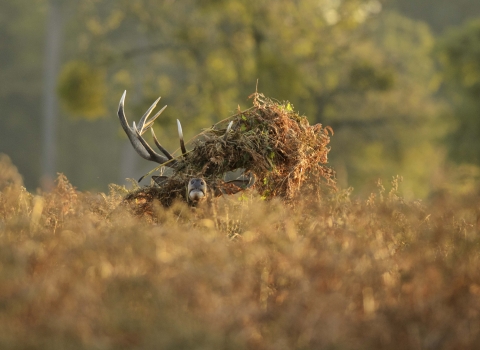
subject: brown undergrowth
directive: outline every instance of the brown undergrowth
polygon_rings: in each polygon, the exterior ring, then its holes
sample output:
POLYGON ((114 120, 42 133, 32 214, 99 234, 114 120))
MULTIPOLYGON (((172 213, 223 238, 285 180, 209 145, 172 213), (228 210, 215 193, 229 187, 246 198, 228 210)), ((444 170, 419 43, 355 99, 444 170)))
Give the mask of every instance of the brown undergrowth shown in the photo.
POLYGON ((293 208, 276 199, 266 201, 252 193, 239 198, 219 198, 215 205, 191 208, 178 201, 168 208, 155 206, 157 222, 134 216, 119 204, 124 196, 123 189, 113 186, 110 194, 80 193, 61 175, 53 192, 32 194, 23 189, 18 173, 3 161, 0 167, 11 171, 0 174, 0 277, 0 349, 366 349, 477 349, 480 339, 480 235, 478 194, 460 198, 453 197, 426 204, 417 201, 407 202, 398 194, 398 180, 389 192, 381 188, 367 200, 352 199, 350 191, 342 190, 317 197, 302 197, 293 208))
POLYGON ((333 170, 327 166, 330 136, 334 131, 329 127, 324 127, 320 124, 310 125, 307 118, 298 114, 290 103, 275 101, 255 92, 252 96, 253 106, 246 110, 238 112, 199 134, 190 142, 192 149, 184 157, 180 156, 175 160, 180 163, 170 178, 157 188, 146 187, 137 189, 126 196, 126 201, 138 208, 137 202, 141 202, 149 212, 153 199, 157 200, 167 208, 177 199, 185 199, 186 185, 191 177, 203 177, 211 187, 220 185, 225 174, 241 169, 254 174, 257 180, 255 187, 259 194, 266 199, 277 198, 290 202, 305 191, 316 191, 322 183, 334 190, 335 179, 333 170), (232 122, 230 132, 226 135, 227 125, 232 122))

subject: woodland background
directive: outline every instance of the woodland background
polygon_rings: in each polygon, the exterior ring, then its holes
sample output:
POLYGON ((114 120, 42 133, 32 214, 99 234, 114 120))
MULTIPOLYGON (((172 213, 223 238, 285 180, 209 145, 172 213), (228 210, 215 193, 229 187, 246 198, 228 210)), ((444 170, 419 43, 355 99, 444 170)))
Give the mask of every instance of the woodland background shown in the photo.
POLYGON ((137 120, 159 95, 168 107, 156 124, 156 134, 169 150, 178 148, 175 119, 182 121, 187 139, 219 120, 251 105, 248 96, 257 89, 269 97, 289 101, 312 122, 331 126, 335 132, 331 142, 330 164, 336 170, 340 187, 352 186, 357 194, 370 193, 378 178, 387 180, 396 175, 403 175, 402 195, 408 198, 424 198, 443 191, 467 192, 473 189, 480 175, 480 4, 477 0, 400 0, 396 1, 358 0, 229 0, 178 1, 128 0, 7 0, 2 3, 0 14, 0 153, 8 154, 23 176, 26 188, 48 187, 57 172, 63 172, 79 190, 106 190, 109 183, 124 183, 125 178, 138 178, 155 166, 135 154, 119 125, 116 110, 123 91, 127 89, 126 110, 129 121, 137 120))

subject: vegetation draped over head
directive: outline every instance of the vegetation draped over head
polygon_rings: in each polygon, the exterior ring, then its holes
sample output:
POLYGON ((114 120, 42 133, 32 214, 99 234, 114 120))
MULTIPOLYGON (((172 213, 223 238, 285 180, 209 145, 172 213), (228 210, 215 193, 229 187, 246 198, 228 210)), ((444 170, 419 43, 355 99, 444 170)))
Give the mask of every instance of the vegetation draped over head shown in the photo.
POLYGON ((301 192, 321 193, 323 183, 335 189, 335 180, 334 171, 327 166, 330 136, 334 131, 328 126, 323 128, 321 124, 311 126, 305 116, 300 116, 289 102, 282 103, 269 99, 258 93, 251 94, 253 101, 253 107, 235 114, 200 133, 192 142, 193 150, 177 158, 179 164, 173 171, 172 176, 165 180, 159 188, 142 188, 129 194, 126 199, 138 213, 151 212, 151 202, 156 198, 165 206, 170 206, 175 198, 184 197, 186 185, 192 177, 202 177, 210 185, 221 185, 226 174, 239 170, 253 175, 256 179, 255 187, 264 199, 278 198, 291 203, 300 197, 301 192), (137 209, 140 199, 141 207, 137 209))

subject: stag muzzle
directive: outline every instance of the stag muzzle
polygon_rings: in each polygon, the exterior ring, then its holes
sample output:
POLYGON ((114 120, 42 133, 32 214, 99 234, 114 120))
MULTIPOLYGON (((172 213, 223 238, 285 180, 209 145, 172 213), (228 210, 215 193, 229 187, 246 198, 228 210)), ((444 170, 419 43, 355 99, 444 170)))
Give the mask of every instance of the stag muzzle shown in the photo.
POLYGON ((195 203, 200 201, 206 198, 207 192, 207 186, 205 181, 201 178, 193 178, 189 180, 187 191, 189 200, 195 203))

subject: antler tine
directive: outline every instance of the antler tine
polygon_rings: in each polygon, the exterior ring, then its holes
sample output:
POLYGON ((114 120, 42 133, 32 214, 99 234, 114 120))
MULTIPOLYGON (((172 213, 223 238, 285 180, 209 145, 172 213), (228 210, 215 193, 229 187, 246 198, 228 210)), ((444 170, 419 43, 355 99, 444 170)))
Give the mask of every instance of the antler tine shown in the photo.
MULTIPOLYGON (((144 125, 142 129, 143 131, 144 132, 150 128, 151 128, 154 122, 166 108, 167 106, 166 104, 159 112, 147 122, 144 125)), ((141 134, 143 134, 142 131, 141 134)))
POLYGON ((169 160, 173 159, 172 155, 161 145, 156 137, 155 133, 154 132, 153 128, 149 129, 151 130, 152 136, 157 147, 169 160))
POLYGON ((118 111, 118 115, 121 125, 135 150, 142 158, 162 164, 168 162, 169 160, 168 158, 155 152, 151 148, 140 135, 136 127, 135 123, 133 123, 133 129, 129 126, 125 115, 124 108, 124 103, 126 94, 126 90, 122 96, 120 100, 118 111))
POLYGON ((138 124, 138 130, 141 136, 145 132, 146 128, 144 131, 145 122, 148 117, 152 111, 156 106, 160 100, 161 98, 160 96, 149 108, 145 113, 140 120, 138 124))
POLYGON ((124 111, 124 103, 126 94, 126 90, 122 96, 120 100, 118 111, 118 115, 121 125, 130 141, 133 147, 140 156, 145 159, 151 158, 146 150, 138 140, 134 132, 128 124, 124 111))
POLYGON ((126 90, 125 90, 120 100, 118 111, 117 113, 119 117, 120 122, 122 126, 122 127, 127 134, 128 136, 128 132, 130 128, 128 124, 128 122, 124 113, 124 102, 126 94, 126 90))
POLYGON ((178 132, 180 141, 180 145, 181 149, 183 155, 185 155, 187 151, 186 150, 185 144, 184 141, 182 127, 180 121, 177 119, 178 132))
POLYGON ((229 183, 234 184, 239 187, 243 189, 246 189, 252 187, 256 182, 256 177, 254 173, 250 171, 247 174, 243 173, 239 178, 229 181, 228 181, 224 183, 231 184, 229 183))

